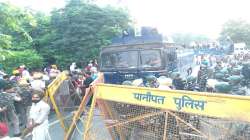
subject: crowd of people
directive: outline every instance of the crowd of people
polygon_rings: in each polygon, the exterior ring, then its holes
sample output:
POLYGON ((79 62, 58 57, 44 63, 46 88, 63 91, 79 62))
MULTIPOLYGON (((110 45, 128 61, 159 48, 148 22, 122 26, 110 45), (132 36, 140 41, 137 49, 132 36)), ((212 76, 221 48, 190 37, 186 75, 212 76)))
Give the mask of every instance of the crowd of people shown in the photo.
POLYGON ((137 79, 133 81, 124 81, 123 85, 124 84, 129 85, 149 87, 172 90, 171 89, 179 90, 183 90, 205 92, 214 92, 230 94, 239 95, 250 95, 249 91, 250 85, 250 53, 245 54, 227 55, 220 56, 214 55, 198 55, 194 57, 194 62, 195 66, 187 69, 187 73, 184 77, 182 73, 176 72, 172 72, 169 77, 163 76, 158 78, 152 75, 146 75, 140 79, 137 79))
MULTIPOLYGON (((51 65, 44 68, 43 70, 30 72, 25 65, 22 65, 17 68, 13 70, 12 75, 9 75, 4 72, 2 68, 0 71, 0 123, 0 139, 6 138, 10 139, 9 135, 10 135, 16 138, 23 138, 29 134, 32 134, 32 140, 48 140, 50 139, 48 131, 48 120, 51 109, 50 105, 44 101, 45 91, 48 86, 61 72, 56 65, 51 65)), ((81 96, 82 98, 84 94, 84 88, 86 88, 96 79, 98 75, 97 71, 98 69, 98 65, 96 60, 94 60, 89 62, 89 64, 85 68, 81 69, 77 67, 76 63, 72 63, 67 72, 70 81, 74 87, 72 88, 80 88, 81 96)))
MULTIPOLYGON (((217 93, 239 95, 244 96, 249 95, 248 89, 250 88, 250 54, 239 54, 235 55, 226 55, 222 56, 208 55, 202 55, 195 57, 194 62, 195 66, 192 68, 187 70, 185 76, 181 73, 172 71, 171 76, 167 77, 166 76, 156 77, 152 75, 146 75, 140 79, 138 79, 131 81, 125 81, 121 84, 126 85, 144 87, 156 88, 164 90, 185 90, 192 91, 217 93)), ((149 139, 152 134, 154 136, 160 139, 163 137, 164 126, 163 125, 166 120, 168 124, 167 129, 167 133, 168 139, 182 139, 183 135, 179 133, 192 133, 190 129, 184 129, 174 116, 168 114, 167 121, 165 114, 161 114, 150 118, 145 118, 139 121, 135 125, 132 123, 127 126, 124 131, 126 131, 125 136, 129 139, 140 139, 140 137, 146 137, 149 139), (150 134, 150 135, 145 135, 145 133, 150 134)), ((190 124, 196 129, 202 132, 209 133, 209 129, 213 129, 213 119, 215 118, 205 118, 189 113, 174 111, 170 111, 174 114, 190 124), (203 126, 202 120, 210 121, 208 120, 212 120, 210 123, 212 127, 210 128, 201 126, 203 126)), ((123 103, 115 103, 110 106, 116 111, 118 118, 120 118, 128 121, 130 116, 141 114, 138 113, 147 110, 147 112, 155 112, 160 111, 155 108, 151 108, 144 106, 140 106, 123 103)), ((226 125, 221 122, 221 129, 225 127, 228 131, 228 133, 220 139, 239 139, 239 136, 244 136, 244 138, 249 139, 250 127, 248 124, 228 121, 226 125)), ((186 139, 195 139, 189 136, 188 135, 186 139)))
MULTIPOLYGON (((33 140, 45 140, 49 139, 48 126, 48 119, 51 109, 50 105, 43 100, 46 88, 61 72, 56 65, 52 65, 45 67, 42 71, 30 72, 24 64, 13 70, 12 75, 8 75, 2 70, 0 70, 0 123, 0 138, 9 136, 8 129, 10 125, 14 136, 19 137, 23 137, 29 133, 32 133, 33 140)), ((129 85, 145 87, 157 88, 165 90, 184 90, 204 92, 214 92, 238 95, 249 95, 250 81, 250 53, 244 54, 219 56, 213 55, 199 55, 194 57, 194 61, 195 67, 190 67, 187 71, 186 77, 183 77, 183 74, 178 72, 172 72, 170 77, 162 76, 158 78, 152 75, 145 75, 140 79, 136 79, 132 81, 124 81, 123 85, 129 85)), ((74 61, 69 68, 69 77, 76 92, 79 88, 80 99, 84 96, 84 89, 88 88, 91 83, 98 77, 98 65, 96 60, 91 60, 85 68, 80 69, 74 61)))

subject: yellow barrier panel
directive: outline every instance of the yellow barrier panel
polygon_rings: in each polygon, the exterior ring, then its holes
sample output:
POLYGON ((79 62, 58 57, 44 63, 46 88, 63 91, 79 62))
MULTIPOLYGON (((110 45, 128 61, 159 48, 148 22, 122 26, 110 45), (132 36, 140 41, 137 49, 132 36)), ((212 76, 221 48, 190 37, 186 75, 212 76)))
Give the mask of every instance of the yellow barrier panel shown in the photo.
POLYGON ((67 79, 67 76, 65 72, 62 72, 60 75, 59 74, 55 80, 53 80, 53 82, 48 85, 47 91, 52 95, 54 95, 54 92, 55 94, 57 90, 62 83, 63 81, 67 79))
MULTIPOLYGON (((95 88, 97 83, 103 83, 103 74, 101 73, 99 73, 98 78, 93 81, 90 85, 90 87, 86 89, 85 94, 85 95, 82 100, 80 105, 79 106, 78 110, 76 111, 74 116, 73 117, 72 122, 64 138, 64 140, 69 140, 76 126, 76 125, 80 118, 81 114, 85 111, 86 111, 86 106, 89 101, 91 98, 91 96, 95 93, 92 93, 96 90, 93 88, 95 88)), ((93 116, 93 112, 95 101, 93 101, 92 104, 91 111, 90 111, 92 114, 93 116)), ((91 120, 92 116, 88 117, 89 121, 86 122, 88 122, 87 126, 89 127, 89 122, 91 122, 91 120)), ((84 132, 87 133, 88 133, 88 131, 84 132)), ((95 99, 94 97, 93 99, 95 99)))
POLYGON ((49 96, 51 102, 53 106, 53 107, 55 110, 57 117, 60 121, 60 124, 66 133, 67 129, 64 124, 64 120, 63 117, 60 112, 55 101, 54 96, 54 95, 62 83, 63 81, 67 79, 67 76, 65 72, 63 72, 59 75, 58 75, 56 79, 50 84, 49 85, 46 91, 46 95, 49 96))
POLYGON ((243 121, 250 122, 250 97, 244 96, 245 97, 239 96, 228 95, 222 94, 208 93, 204 93, 185 91, 177 91, 173 90, 165 91, 156 89, 125 86, 121 86, 104 84, 97 84, 97 93, 96 98, 99 99, 118 102, 150 107, 175 111, 179 111, 189 113, 213 117, 223 118, 233 120, 239 120, 243 121))

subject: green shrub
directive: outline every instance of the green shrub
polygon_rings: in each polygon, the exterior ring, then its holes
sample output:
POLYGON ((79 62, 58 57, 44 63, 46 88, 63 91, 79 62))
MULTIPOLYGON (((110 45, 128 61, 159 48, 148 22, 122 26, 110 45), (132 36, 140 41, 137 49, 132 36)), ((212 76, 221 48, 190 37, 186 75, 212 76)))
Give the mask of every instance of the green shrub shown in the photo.
POLYGON ((11 51, 11 53, 5 57, 7 58, 3 61, 2 61, 4 69, 5 69, 7 73, 11 73, 13 70, 14 69, 19 66, 25 64, 27 68, 32 70, 35 69, 41 69, 43 65, 43 59, 36 51, 30 50, 27 50, 23 51, 11 51))

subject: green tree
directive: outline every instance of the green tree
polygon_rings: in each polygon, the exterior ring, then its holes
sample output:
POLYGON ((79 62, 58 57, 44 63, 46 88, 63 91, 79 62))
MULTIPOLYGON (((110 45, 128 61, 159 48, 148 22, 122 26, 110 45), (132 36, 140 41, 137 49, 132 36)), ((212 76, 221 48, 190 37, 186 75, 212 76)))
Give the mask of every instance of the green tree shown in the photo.
POLYGON ((11 51, 11 55, 6 55, 6 58, 2 63, 8 73, 11 73, 12 70, 17 67, 24 64, 30 69, 41 69, 41 68, 43 65, 43 58, 34 51, 30 50, 27 50, 23 51, 11 51))
POLYGON ((243 20, 229 20, 224 24, 221 32, 220 37, 219 39, 222 40, 228 37, 230 37, 233 42, 236 43, 241 42, 245 42, 248 46, 250 43, 250 23, 247 22, 243 20))
POLYGON ((21 9, 11 5, 7 3, 0 3, 0 48, 3 49, 8 49, 12 48, 10 47, 14 45, 16 50, 19 46, 23 46, 20 44, 27 44, 28 47, 28 43, 32 41, 32 39, 26 29, 30 28, 36 24, 35 21, 34 19, 33 21, 33 16, 27 11, 21 9))
POLYGON ((39 12, 37 13, 32 12, 27 9, 21 9, 6 3, 0 3, 0 62, 10 69, 22 63, 28 65, 32 68, 41 66, 44 60, 47 63, 56 63, 64 67, 74 61, 77 62, 85 62, 92 58, 97 57, 101 46, 105 46, 111 43, 111 39, 115 36, 120 34, 122 30, 128 28, 130 20, 127 11, 108 6, 109 7, 100 7, 92 3, 92 1, 70 0, 64 8, 58 9, 53 11, 50 17, 39 12))
POLYGON ((54 51, 52 48, 51 50, 52 44, 56 38, 56 34, 54 29, 51 26, 51 17, 39 12, 37 13, 35 13, 34 16, 36 20, 37 24, 38 25, 31 30, 33 31, 30 31, 30 35, 32 36, 33 40, 32 44, 32 48, 38 52, 39 54, 43 56, 45 62, 50 63, 55 63, 53 59, 54 51))
POLYGON ((32 44, 32 39, 29 33, 32 29, 32 28, 36 26, 36 22, 33 17, 31 13, 29 11, 18 8, 7 3, 0 3, 0 63, 2 63, 7 70, 14 69, 12 68, 16 67, 21 64, 25 64, 29 67, 33 68, 37 66, 38 67, 40 67, 43 61, 43 59, 33 50, 32 49, 31 42, 32 44))
MULTIPOLYGON (((101 8, 96 5, 89 2, 83 2, 76 0, 72 0, 67 4, 65 8, 59 9, 52 12, 50 21, 51 25, 47 26, 51 30, 47 31, 50 35, 48 36, 46 32, 41 38, 45 40, 52 40, 48 43, 38 47, 41 49, 39 51, 44 57, 52 59, 51 57, 53 57, 59 65, 66 66, 74 61, 78 62, 87 61, 92 58, 97 57, 101 46, 108 45, 113 37, 119 34, 124 29, 128 27, 129 17, 127 13, 123 10, 110 7, 101 8)), ((42 41, 40 38, 40 43, 42 41)))

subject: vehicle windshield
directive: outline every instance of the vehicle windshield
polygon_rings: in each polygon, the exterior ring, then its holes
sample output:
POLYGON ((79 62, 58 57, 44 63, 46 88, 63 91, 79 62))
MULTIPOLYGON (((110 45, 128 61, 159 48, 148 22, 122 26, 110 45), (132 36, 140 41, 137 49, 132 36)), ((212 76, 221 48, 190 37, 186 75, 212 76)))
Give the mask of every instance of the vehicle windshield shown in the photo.
POLYGON ((142 52, 141 50, 141 54, 142 66, 143 68, 158 67, 160 67, 162 62, 161 63, 160 51, 158 50, 143 50, 142 52))
POLYGON ((138 64, 138 52, 136 51, 126 51, 122 52, 103 53, 101 57, 102 63, 102 67, 105 68, 133 68, 137 68, 138 64))

